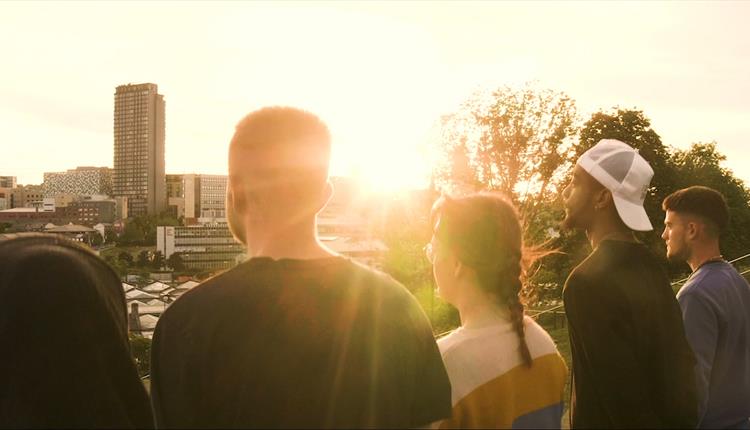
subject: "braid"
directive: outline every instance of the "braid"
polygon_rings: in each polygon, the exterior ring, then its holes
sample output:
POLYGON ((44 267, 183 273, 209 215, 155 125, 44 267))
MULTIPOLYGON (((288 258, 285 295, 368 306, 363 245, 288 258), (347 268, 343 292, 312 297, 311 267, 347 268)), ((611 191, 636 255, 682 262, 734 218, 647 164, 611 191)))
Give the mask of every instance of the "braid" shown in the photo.
POLYGON ((531 367, 532 363, 532 358, 525 338, 524 319, 524 307, 519 296, 522 288, 522 283, 520 279, 520 264, 517 263, 512 265, 503 277, 505 282, 503 291, 504 301, 510 312, 510 318, 514 329, 519 339, 519 346, 522 358, 526 367, 531 367))

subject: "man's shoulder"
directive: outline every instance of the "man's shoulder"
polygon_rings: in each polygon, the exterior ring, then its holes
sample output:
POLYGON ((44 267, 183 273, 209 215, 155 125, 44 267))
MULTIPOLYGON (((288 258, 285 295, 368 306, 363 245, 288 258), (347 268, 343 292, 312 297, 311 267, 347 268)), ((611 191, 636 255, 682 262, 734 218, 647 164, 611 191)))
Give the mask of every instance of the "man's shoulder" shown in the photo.
POLYGON ((737 285, 748 285, 747 281, 732 266, 727 263, 717 263, 704 266, 691 276, 679 292, 678 298, 689 297, 706 296, 719 293, 723 290, 733 288, 737 285))

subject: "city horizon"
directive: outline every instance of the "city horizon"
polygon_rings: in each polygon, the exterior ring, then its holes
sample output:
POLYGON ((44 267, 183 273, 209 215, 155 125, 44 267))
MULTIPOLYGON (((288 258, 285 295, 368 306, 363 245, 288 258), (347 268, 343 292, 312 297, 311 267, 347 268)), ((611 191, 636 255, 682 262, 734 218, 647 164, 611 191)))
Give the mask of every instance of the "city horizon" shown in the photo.
POLYGON ((112 97, 115 86, 130 82, 156 82, 166 101, 166 170, 224 174, 226 167, 226 150, 235 124, 247 113, 265 105, 291 105, 312 111, 328 123, 333 135, 331 175, 356 176, 389 190, 426 182, 433 163, 428 135, 441 116, 455 111, 474 89, 537 82, 540 87, 563 92, 575 100, 580 118, 614 107, 642 110, 666 146, 686 150, 692 143, 717 141, 717 150, 728 158, 722 163, 746 183, 750 182, 750 154, 742 148, 750 141, 745 100, 750 96, 746 75, 750 75, 748 32, 741 18, 750 13, 749 3, 575 3, 438 3, 425 7, 423 3, 385 4, 290 3, 280 4, 245 3, 187 4, 180 8, 180 20, 172 21, 174 4, 85 4, 86 14, 77 12, 85 3, 63 3, 4 3, 0 33, 17 42, 1 48, 7 63, 0 89, 0 122, 9 150, 0 161, 0 174, 16 176, 20 183, 39 183, 44 172, 59 171, 78 165, 112 165, 112 97), (144 22, 135 33, 128 22, 144 22))

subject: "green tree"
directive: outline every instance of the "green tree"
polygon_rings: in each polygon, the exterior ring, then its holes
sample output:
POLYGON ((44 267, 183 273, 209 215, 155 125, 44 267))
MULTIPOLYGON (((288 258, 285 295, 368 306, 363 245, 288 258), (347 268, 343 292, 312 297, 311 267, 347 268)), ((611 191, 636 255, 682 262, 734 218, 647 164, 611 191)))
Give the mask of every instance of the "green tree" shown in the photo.
POLYGON ((105 230, 104 242, 107 243, 113 243, 117 241, 117 235, 113 228, 109 227, 108 226, 105 230))
POLYGON ((156 215, 144 215, 132 218, 126 222, 125 228, 123 233, 119 239, 119 244, 126 245, 133 245, 152 246, 156 244, 156 234, 157 226, 175 226, 180 225, 179 220, 173 217, 166 212, 156 215))
POLYGON ((171 268, 175 271, 184 271, 186 267, 185 266, 184 261, 180 253, 173 253, 166 261, 167 266, 171 268))
POLYGON ((556 193, 565 173, 569 168, 574 135, 577 131, 575 101, 564 93, 546 89, 537 89, 528 84, 520 89, 502 87, 489 91, 477 91, 468 98, 455 113, 442 118, 437 142, 444 155, 436 173, 437 182, 441 187, 460 177, 467 178, 469 183, 476 181, 476 189, 498 190, 513 198, 523 214, 533 217, 540 203, 556 193))
POLYGON ((723 254, 728 258, 735 258, 750 252, 750 192, 744 183, 734 175, 732 171, 721 166, 722 162, 726 160, 726 156, 718 152, 715 141, 708 143, 696 143, 684 150, 675 150, 672 156, 672 162, 679 173, 677 188, 682 188, 694 185, 701 185, 711 187, 722 193, 726 198, 730 212, 730 223, 721 240, 723 254))
POLYGON ((144 377, 150 375, 150 356, 151 340, 142 336, 130 334, 129 337, 131 353, 136 365, 140 377, 144 377))
POLYGON ((157 270, 161 269, 164 265, 165 260, 163 255, 161 251, 157 251, 153 253, 151 260, 151 265, 153 269, 157 270))
POLYGON ((0 234, 4 233, 12 227, 12 224, 4 222, 0 222, 0 234))
POLYGON ((143 250, 138 253, 136 261, 136 266, 142 268, 144 268, 148 266, 150 262, 149 253, 148 251, 144 250, 143 250))
POLYGON ((117 257, 119 261, 123 262, 127 267, 129 267, 133 265, 133 257, 129 252, 125 251, 121 251, 118 255, 117 257))
POLYGON ((91 246, 97 247, 101 245, 104 241, 102 236, 98 233, 95 233, 91 235, 91 243, 90 241, 91 246))
POLYGON ((645 209, 654 228, 653 232, 641 233, 641 237, 659 256, 664 254, 663 244, 660 235, 663 230, 663 221, 664 215, 661 209, 661 203, 665 197, 676 189, 677 181, 677 173, 671 161, 668 149, 662 142, 660 136, 652 129, 650 119, 640 110, 632 110, 615 108, 612 112, 601 111, 594 114, 581 128, 579 143, 574 148, 576 160, 584 152, 593 146, 601 139, 615 139, 625 142, 638 150, 640 155, 648 162, 654 171, 654 176, 644 204, 645 209))

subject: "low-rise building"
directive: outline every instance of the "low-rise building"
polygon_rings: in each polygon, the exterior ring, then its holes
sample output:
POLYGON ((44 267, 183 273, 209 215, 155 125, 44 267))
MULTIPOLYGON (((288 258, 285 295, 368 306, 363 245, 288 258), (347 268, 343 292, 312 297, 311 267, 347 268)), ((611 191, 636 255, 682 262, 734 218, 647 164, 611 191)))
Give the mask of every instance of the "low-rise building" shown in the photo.
POLYGON ((14 188, 17 186, 16 177, 14 176, 0 176, 0 188, 14 188))
POLYGON ((243 246, 235 241, 226 223, 217 222, 198 225, 182 226, 157 226, 157 249, 167 259, 174 254, 178 253, 186 267, 197 270, 216 270, 232 268, 241 259, 244 252, 243 246))
POLYGON ((41 185, 22 185, 12 189, 13 208, 41 208, 43 203, 43 190, 41 185))

